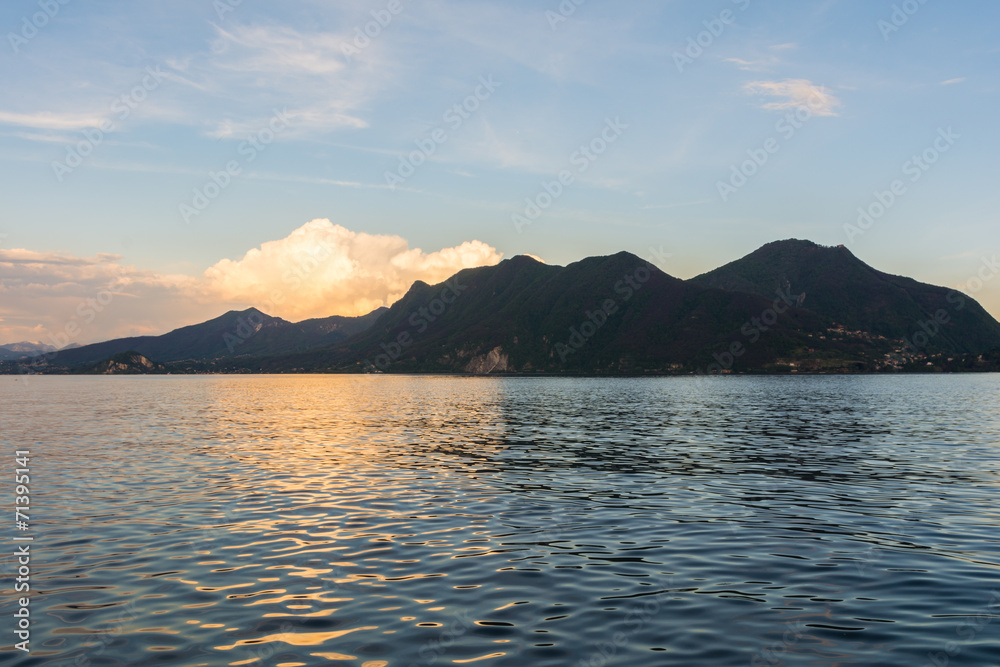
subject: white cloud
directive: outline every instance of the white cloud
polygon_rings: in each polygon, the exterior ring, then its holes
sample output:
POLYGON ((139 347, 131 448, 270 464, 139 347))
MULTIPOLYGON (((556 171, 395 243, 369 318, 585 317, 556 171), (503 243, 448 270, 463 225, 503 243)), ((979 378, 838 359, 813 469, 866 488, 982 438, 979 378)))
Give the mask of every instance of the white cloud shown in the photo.
POLYGON ((940 85, 951 85, 961 83, 967 80, 964 76, 959 78, 955 78, 946 80, 940 82, 940 85))
POLYGON ((843 103, 827 88, 805 79, 787 79, 782 81, 754 81, 745 85, 744 90, 752 94, 774 98, 778 98, 778 101, 767 102, 762 105, 764 109, 781 111, 797 109, 803 107, 809 109, 814 115, 823 116, 837 116, 835 109, 843 103))
POLYGON ((477 240, 431 253, 409 248, 407 241, 398 236, 357 233, 323 218, 305 224, 284 239, 268 242, 250 251, 240 260, 223 259, 204 273, 204 292, 215 300, 256 306, 268 313, 294 320, 332 315, 362 315, 384 305, 390 305, 404 295, 415 280, 422 280, 431 284, 443 281, 461 269, 498 263, 502 257, 493 248, 477 240))
POLYGON ((737 57, 724 58, 722 62, 727 62, 735 64, 738 68, 744 71, 764 72, 772 69, 784 63, 781 57, 775 54, 798 49, 798 43, 783 43, 769 46, 762 54, 759 49, 755 49, 754 57, 743 58, 737 57))
POLYGON ((358 58, 348 62, 342 49, 353 42, 353 34, 316 31, 306 32, 283 26, 238 25, 227 29, 217 27, 210 51, 173 64, 180 67, 188 88, 224 101, 239 99, 248 102, 239 106, 226 103, 228 111, 226 117, 211 120, 214 126, 206 132, 213 137, 241 136, 257 131, 266 124, 267 117, 249 113, 248 109, 286 108, 294 120, 292 133, 306 133, 344 128, 365 128, 369 123, 358 115, 373 96, 391 82, 400 68, 380 67, 381 58, 385 57, 382 40, 375 39, 358 58))
POLYGON ((230 32, 217 27, 219 38, 213 45, 213 52, 218 56, 237 48, 243 48, 245 54, 242 58, 223 62, 222 68, 247 72, 257 75, 264 74, 283 78, 301 73, 309 75, 329 75, 341 72, 347 67, 346 62, 340 50, 342 40, 331 34, 318 34, 306 36, 288 27, 254 26, 238 26, 230 32))
POLYGON ((734 57, 729 58, 725 58, 724 62, 734 63, 739 69, 746 71, 761 71, 766 67, 767 63, 762 60, 758 60, 752 61, 734 57))
POLYGON ((97 114, 84 114, 73 112, 58 113, 53 112, 20 113, 14 112, 0 111, 0 124, 40 129, 66 131, 98 126, 105 119, 97 114))
MULTIPOLYGON (((348 63, 341 46, 352 43, 353 33, 295 29, 283 26, 226 23, 226 28, 214 26, 204 48, 162 58, 156 69, 159 84, 134 106, 129 125, 137 119, 194 126, 213 138, 242 137, 263 128, 275 109, 286 109, 296 120, 289 134, 311 134, 339 129, 368 127, 362 115, 374 95, 390 86, 402 72, 404 65, 384 66, 398 58, 389 51, 390 40, 373 40, 362 56, 348 63)), ((8 100, 0 108, 0 124, 56 132, 74 132, 119 118, 110 106, 130 91, 146 76, 145 70, 74 55, 73 62, 62 62, 48 88, 57 93, 8 100)), ((45 141, 47 137, 35 134, 24 137, 45 141)))
POLYGON ((326 220, 312 220, 282 239, 261 244, 237 260, 222 259, 199 276, 167 275, 123 265, 121 256, 104 254, 88 257, 20 249, 0 249, 0 343, 34 339, 60 347, 68 343, 86 343, 133 335, 156 335, 215 317, 228 310, 257 307, 269 314, 294 321, 333 315, 361 315, 400 299, 416 280, 437 284, 464 268, 496 264, 502 256, 487 244, 474 240, 430 253, 410 248, 408 242, 400 236, 358 233, 326 220))

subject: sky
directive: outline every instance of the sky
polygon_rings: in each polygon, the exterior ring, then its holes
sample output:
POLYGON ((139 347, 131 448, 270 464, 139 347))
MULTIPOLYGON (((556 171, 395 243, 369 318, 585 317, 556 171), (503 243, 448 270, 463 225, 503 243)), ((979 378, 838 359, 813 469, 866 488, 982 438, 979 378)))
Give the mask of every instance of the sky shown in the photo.
POLYGON ((250 306, 287 319, 360 314, 398 299, 415 279, 438 282, 457 270, 527 253, 555 265, 626 250, 651 261, 671 275, 686 279, 736 259, 773 240, 797 238, 846 247, 877 269, 964 290, 1000 318, 1000 190, 997 186, 1000 4, 991 1, 763 0, 549 0, 492 2, 439 0, 168 0, 6 0, 0 11, 0 344, 28 340, 61 345, 166 331, 250 306))

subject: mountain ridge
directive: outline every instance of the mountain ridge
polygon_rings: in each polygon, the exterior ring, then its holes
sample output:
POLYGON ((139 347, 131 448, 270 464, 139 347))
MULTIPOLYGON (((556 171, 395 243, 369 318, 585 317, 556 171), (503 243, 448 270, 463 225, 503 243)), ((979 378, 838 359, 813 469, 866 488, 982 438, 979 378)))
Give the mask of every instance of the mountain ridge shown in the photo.
POLYGON ((366 315, 355 317, 336 316, 311 319, 296 323, 270 316, 253 307, 242 311, 232 310, 205 322, 178 328, 159 336, 127 337, 46 353, 43 359, 48 366, 71 368, 99 363, 116 354, 134 352, 160 363, 174 363, 184 361, 204 362, 229 357, 268 355, 305 349, 343 340, 368 327, 385 310, 381 308, 366 315))
POLYGON ((584 258, 564 266, 549 265, 522 254, 490 266, 465 269, 436 285, 417 280, 396 303, 359 318, 321 318, 293 324, 250 307, 156 337, 120 339, 45 355, 46 373, 106 362, 113 354, 136 353, 175 372, 382 372, 615 374, 731 372, 875 372, 917 368, 919 364, 981 371, 983 355, 1000 349, 1000 324, 972 298, 956 291, 881 272, 858 259, 847 248, 791 239, 769 243, 741 258, 685 281, 628 252, 584 258))
POLYGON ((741 258, 690 280, 708 286, 767 295, 782 287, 804 295, 801 306, 852 330, 859 330, 896 339, 904 339, 927 350, 964 354, 978 354, 1000 346, 1000 324, 972 298, 954 290, 919 282, 913 279, 880 271, 862 261, 844 246, 829 247, 797 239, 771 242, 741 258), (926 333, 925 328, 937 329, 933 336, 926 333))

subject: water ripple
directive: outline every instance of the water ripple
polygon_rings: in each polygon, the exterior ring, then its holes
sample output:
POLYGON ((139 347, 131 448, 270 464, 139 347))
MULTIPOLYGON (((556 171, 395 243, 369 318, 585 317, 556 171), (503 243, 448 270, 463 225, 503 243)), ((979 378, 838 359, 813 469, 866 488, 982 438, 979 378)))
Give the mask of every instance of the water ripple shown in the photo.
MULTIPOLYGON (((657 378, 623 380, 269 376, 0 379, 0 432, 9 449, 32 448, 33 542, 32 553, 32 654, 0 657, 27 665, 241 665, 403 667, 439 665, 994 665, 1000 630, 1000 514, 995 501, 1000 465, 1000 377, 657 378)), ((0 613, 11 619, 17 594, 4 590, 0 613)))

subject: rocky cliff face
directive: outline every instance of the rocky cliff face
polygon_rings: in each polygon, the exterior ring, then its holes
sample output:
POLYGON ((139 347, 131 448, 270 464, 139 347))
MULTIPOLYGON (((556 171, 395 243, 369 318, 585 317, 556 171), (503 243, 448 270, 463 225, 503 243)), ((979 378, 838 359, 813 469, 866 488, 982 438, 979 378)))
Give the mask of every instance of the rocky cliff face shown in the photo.
POLYGON ((105 374, 113 374, 132 373, 148 371, 155 368, 155 364, 147 358, 141 355, 135 355, 126 361, 109 361, 106 369, 102 372, 105 374))
POLYGON ((476 374, 487 374, 495 372, 507 372, 512 370, 509 365, 509 356, 503 352, 502 347, 498 346, 487 353, 473 358, 464 368, 465 372, 476 374))
POLYGON ((165 367, 161 364, 152 361, 143 355, 135 352, 127 352, 115 355, 104 361, 90 368, 87 372, 94 374, 119 375, 124 374, 136 374, 159 373, 165 372, 165 367))

